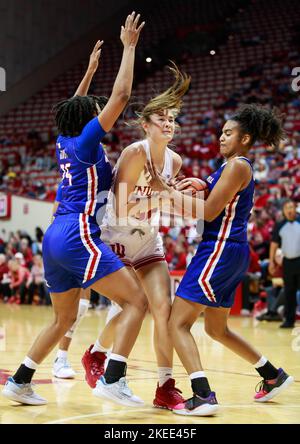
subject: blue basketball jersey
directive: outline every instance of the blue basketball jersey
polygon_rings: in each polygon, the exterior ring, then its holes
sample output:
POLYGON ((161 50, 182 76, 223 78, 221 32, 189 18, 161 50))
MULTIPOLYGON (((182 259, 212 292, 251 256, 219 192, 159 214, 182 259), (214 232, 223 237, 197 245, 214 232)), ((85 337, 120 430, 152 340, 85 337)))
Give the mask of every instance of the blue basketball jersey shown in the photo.
POLYGON ((112 180, 112 169, 100 142, 105 134, 96 116, 84 128, 79 137, 67 137, 59 136, 57 140, 56 153, 61 175, 61 179, 56 198, 59 204, 55 219, 46 231, 43 241, 43 256, 45 271, 45 278, 50 292, 58 293, 67 291, 73 288, 87 288, 100 279, 125 267, 112 250, 101 241, 100 236, 101 232, 95 216, 99 208, 105 205, 112 180))
POLYGON ((81 213, 91 216, 95 216, 100 207, 106 203, 106 198, 112 182, 112 168, 100 142, 106 133, 102 128, 97 117, 95 117, 85 126, 80 136, 74 137, 65 137, 60 135, 57 140, 56 149, 56 154, 62 180, 58 191, 57 200, 61 201, 55 216, 76 213, 81 213))
MULTIPOLYGON (((253 202, 255 183, 252 175, 251 181, 245 189, 235 195, 231 202, 230 201, 220 215, 211 222, 205 222, 204 225, 203 240, 228 240, 240 242, 247 242, 247 225, 253 205, 253 202)), ((228 162, 225 162, 219 169, 206 179, 207 184, 210 191, 213 189, 220 178, 224 168, 228 162)), ((249 163, 252 169, 251 163, 248 158, 240 157, 238 158, 243 159, 249 163)))
MULTIPOLYGON (((175 294, 180 297, 203 305, 215 307, 221 306, 228 308, 232 306, 236 289, 242 280, 249 267, 249 247, 247 241, 247 224, 253 204, 254 186, 253 174, 250 182, 244 190, 236 194, 232 200, 226 206, 222 213, 211 222, 205 222, 202 240, 175 294)), ((212 190, 220 178, 227 161, 214 173, 206 179, 210 191, 212 190)), ((250 161, 246 158, 240 157, 246 161, 251 165, 250 161)))

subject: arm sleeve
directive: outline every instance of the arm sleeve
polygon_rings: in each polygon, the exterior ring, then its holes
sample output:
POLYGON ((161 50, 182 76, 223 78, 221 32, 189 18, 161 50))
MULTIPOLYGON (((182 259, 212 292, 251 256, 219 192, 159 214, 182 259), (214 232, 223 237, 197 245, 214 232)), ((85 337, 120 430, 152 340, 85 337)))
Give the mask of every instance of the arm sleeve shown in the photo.
POLYGON ((75 149, 77 157, 81 160, 88 163, 96 163, 99 159, 99 145, 101 141, 106 134, 99 122, 98 117, 94 117, 91 121, 87 123, 82 132, 81 135, 76 138, 77 148, 75 149))
POLYGON ((276 223, 276 225, 274 227, 272 235, 272 242, 279 243, 277 244, 281 245, 281 237, 279 233, 281 228, 282 228, 282 223, 276 223))
POLYGON ((56 196, 55 200, 58 202, 61 202, 62 200, 62 183, 61 181, 58 187, 56 196))

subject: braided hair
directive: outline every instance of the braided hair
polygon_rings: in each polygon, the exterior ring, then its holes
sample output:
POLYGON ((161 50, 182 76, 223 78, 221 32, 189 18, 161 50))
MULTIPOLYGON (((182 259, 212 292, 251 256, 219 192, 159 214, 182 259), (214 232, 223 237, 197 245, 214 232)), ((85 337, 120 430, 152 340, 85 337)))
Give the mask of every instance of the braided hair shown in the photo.
POLYGON ((98 113, 97 104, 101 111, 107 102, 107 98, 90 95, 91 96, 75 96, 69 99, 64 100, 56 104, 53 108, 55 115, 55 121, 60 135, 72 137, 79 136, 87 123, 95 117, 98 113))
POLYGON ((250 135, 251 137, 250 146, 254 145, 256 141, 260 141, 270 146, 277 147, 282 139, 283 141, 285 137, 282 120, 283 116, 279 114, 277 109, 270 110, 254 104, 247 104, 249 105, 244 105, 229 119, 238 122, 242 133, 250 135))

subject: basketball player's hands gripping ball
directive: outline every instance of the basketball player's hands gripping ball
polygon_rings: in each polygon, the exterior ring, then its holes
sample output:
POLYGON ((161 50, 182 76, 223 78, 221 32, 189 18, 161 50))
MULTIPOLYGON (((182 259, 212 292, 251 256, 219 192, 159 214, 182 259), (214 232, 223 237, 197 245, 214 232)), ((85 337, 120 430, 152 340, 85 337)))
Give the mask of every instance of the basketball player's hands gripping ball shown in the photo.
POLYGON ((187 185, 182 186, 181 183, 186 177, 187 176, 181 175, 179 176, 174 177, 176 178, 171 178, 168 182, 169 186, 173 188, 178 191, 182 191, 187 185))
POLYGON ((189 194, 195 197, 206 200, 209 194, 209 189, 206 182, 204 180, 194 177, 190 177, 192 178, 186 178, 180 181, 176 184, 176 189, 181 192, 185 194, 189 194))
POLYGON ((170 190, 170 187, 163 177, 157 170, 154 164, 148 160, 147 163, 147 169, 150 174, 149 179, 149 184, 151 187, 153 191, 161 192, 170 190))
POLYGON ((102 41, 98 40, 90 56, 88 70, 94 74, 97 70, 99 65, 99 61, 101 54, 101 48, 104 42, 105 41, 102 41))
POLYGON ((132 12, 132 14, 128 15, 124 26, 121 27, 121 33, 120 38, 125 48, 134 47, 137 45, 139 38, 140 33, 146 22, 142 22, 139 27, 138 24, 140 18, 140 14, 136 15, 135 17, 136 12, 132 12))

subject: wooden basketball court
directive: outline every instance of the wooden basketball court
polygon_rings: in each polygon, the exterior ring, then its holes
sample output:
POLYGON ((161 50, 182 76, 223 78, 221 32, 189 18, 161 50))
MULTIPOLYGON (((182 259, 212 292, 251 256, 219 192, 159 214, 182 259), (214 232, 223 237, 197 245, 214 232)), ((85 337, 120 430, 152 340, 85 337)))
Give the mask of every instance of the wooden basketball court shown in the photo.
MULTIPOLYGON (((259 323, 251 318, 232 317, 230 323, 234 330, 256 345, 275 365, 284 367, 287 372, 295 377, 295 383, 271 403, 263 404, 252 402, 255 386, 260 380, 253 368, 219 344, 211 340, 204 332, 201 318, 193 330, 200 349, 203 364, 212 387, 216 392, 221 407, 219 415, 212 418, 180 417, 169 411, 154 409, 152 403, 157 382, 155 356, 152 344, 153 322, 150 316, 146 318, 139 338, 129 361, 128 376, 129 385, 135 393, 144 399, 145 405, 139 409, 123 407, 94 397, 85 381, 81 360, 82 355, 88 346, 96 339, 98 332, 104 325, 106 312, 89 311, 76 332, 69 355, 73 368, 78 372, 75 380, 63 380, 53 379, 51 374, 54 351, 40 367, 34 379, 40 384, 36 389, 40 395, 48 399, 49 404, 44 406, 22 406, 0 397, 0 424, 22 423, 73 424, 78 423, 131 424, 144 423, 179 424, 270 423, 300 423, 300 324, 296 330, 280 330, 277 323, 259 323)), ((0 305, 0 384, 3 385, 8 375, 13 373, 25 356, 36 336, 52 317, 52 308, 8 305, 0 305)), ((174 368, 177 385, 183 392, 185 397, 190 397, 191 392, 188 378, 176 355, 174 368)))

